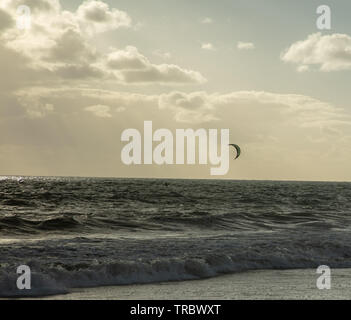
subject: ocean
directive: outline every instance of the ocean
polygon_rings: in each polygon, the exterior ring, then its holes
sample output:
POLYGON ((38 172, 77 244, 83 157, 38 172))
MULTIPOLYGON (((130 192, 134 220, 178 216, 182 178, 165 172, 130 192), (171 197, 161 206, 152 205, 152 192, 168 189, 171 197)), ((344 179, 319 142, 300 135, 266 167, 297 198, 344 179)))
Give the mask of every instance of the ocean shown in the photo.
POLYGON ((0 296, 42 296, 69 292, 73 288, 149 283, 209 278, 220 275, 251 270, 316 268, 320 265, 327 265, 332 268, 351 268, 351 183, 327 182, 241 181, 225 180, 199 180, 39 177, 4 177, 0 178, 0 296), (32 276, 32 290, 18 290, 16 286, 17 268, 21 265, 29 265, 32 276))

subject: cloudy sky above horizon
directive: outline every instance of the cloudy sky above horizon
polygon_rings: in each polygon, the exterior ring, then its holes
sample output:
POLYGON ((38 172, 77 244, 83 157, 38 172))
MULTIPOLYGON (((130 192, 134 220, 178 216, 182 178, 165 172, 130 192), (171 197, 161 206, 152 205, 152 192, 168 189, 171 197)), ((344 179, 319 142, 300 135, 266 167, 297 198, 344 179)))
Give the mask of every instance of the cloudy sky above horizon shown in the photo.
POLYGON ((241 159, 231 162, 230 172, 221 178, 234 179, 351 180, 351 89, 351 4, 348 0, 333 1, 297 1, 221 0, 220 4, 210 0, 180 1, 162 0, 136 1, 131 0, 101 1, 63 0, 1 0, 0 8, 0 175, 54 175, 79 176, 202 178, 211 178, 209 171, 210 165, 125 166, 120 159, 122 130, 136 128, 142 131, 144 121, 152 119, 154 128, 167 128, 173 131, 177 128, 230 128, 230 142, 239 144, 243 151, 241 159), (332 16, 332 30, 317 30, 317 7, 322 4, 330 5, 332 16), (30 30, 19 30, 16 25, 16 9, 23 4, 31 8, 32 24, 30 30))

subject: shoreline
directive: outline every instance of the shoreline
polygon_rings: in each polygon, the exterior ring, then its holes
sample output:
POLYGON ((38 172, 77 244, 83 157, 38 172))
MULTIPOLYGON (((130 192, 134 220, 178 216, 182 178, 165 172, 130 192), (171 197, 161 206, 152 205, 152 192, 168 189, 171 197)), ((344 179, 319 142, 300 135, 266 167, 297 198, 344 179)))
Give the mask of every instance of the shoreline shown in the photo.
POLYGON ((331 289, 327 290, 321 290, 317 288, 316 281, 321 275, 316 273, 315 269, 269 270, 257 270, 223 275, 206 279, 129 285, 111 286, 106 286, 87 288, 74 288, 68 294, 63 294, 40 297, 34 297, 18 298, 16 299, 53 300, 171 300, 273 300, 277 299, 296 300, 300 300, 351 299, 351 269, 331 269, 331 289))

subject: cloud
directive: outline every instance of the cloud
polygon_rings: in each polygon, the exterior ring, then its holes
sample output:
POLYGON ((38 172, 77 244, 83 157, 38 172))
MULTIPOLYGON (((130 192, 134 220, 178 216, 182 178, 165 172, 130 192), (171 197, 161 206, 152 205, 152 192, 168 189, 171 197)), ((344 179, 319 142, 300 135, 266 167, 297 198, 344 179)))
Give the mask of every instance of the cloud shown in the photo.
POLYGON ((131 27, 131 19, 126 12, 115 9, 110 9, 108 4, 101 1, 90 0, 84 2, 78 7, 77 12, 77 17, 81 27, 84 31, 90 34, 94 34, 116 29, 123 27, 131 27))
POLYGON ((227 94, 209 94, 205 92, 195 92, 191 93, 175 92, 161 95, 159 99, 159 105, 160 109, 168 109, 173 113, 175 120, 179 122, 190 123, 194 122, 199 123, 226 121, 231 118, 236 124, 239 117, 243 121, 247 117, 246 121, 250 119, 253 123, 257 124, 263 121, 268 128, 271 123, 281 124, 279 119, 283 119, 288 123, 297 126, 325 126, 329 125, 332 127, 341 120, 351 125, 351 117, 338 108, 314 98, 302 95, 286 94, 279 94, 266 92, 250 91, 240 91, 227 94))
POLYGON ((252 137, 256 134, 263 134, 278 128, 282 131, 301 132, 305 129, 311 128, 331 132, 342 132, 341 127, 348 126, 351 130, 351 115, 343 110, 328 103, 309 96, 292 94, 282 94, 260 91, 238 91, 225 94, 211 93, 203 91, 186 93, 177 91, 156 95, 141 94, 86 88, 72 88, 50 89, 46 87, 41 88, 23 89, 16 92, 17 101, 24 107, 27 112, 32 111, 32 114, 47 105, 55 106, 55 113, 73 113, 80 109, 109 117, 114 115, 112 111, 119 112, 123 111, 127 114, 134 113, 147 118, 153 112, 166 115, 167 123, 174 121, 178 123, 197 124, 203 125, 210 124, 215 126, 228 127, 244 132, 246 136, 252 137))
POLYGON ((17 1, 11 2, 6 2, 2 5, 4 10, 15 19, 17 6, 16 3, 24 4, 29 6, 31 10, 32 22, 31 27, 24 36, 22 31, 15 28, 6 33, 3 37, 9 47, 21 52, 26 52, 28 56, 39 59, 52 55, 52 60, 57 60, 64 63, 70 55, 75 58, 83 53, 83 59, 86 54, 94 55, 90 37, 98 33, 130 26, 131 18, 124 12, 114 9, 110 9, 108 5, 101 1, 95 1, 91 0, 83 2, 75 12, 62 10, 59 0, 51 0, 17 1))
POLYGON ((203 43, 201 47, 202 49, 207 50, 214 51, 215 49, 215 48, 212 43, 203 43))
POLYGON ((76 30, 68 29, 61 34, 54 42, 52 46, 48 50, 47 54, 43 59, 53 62, 69 63, 84 62, 91 62, 96 61, 97 57, 97 53, 95 49, 91 47, 88 43, 83 40, 81 36, 76 30))
POLYGON ((255 47, 254 43, 249 42, 245 42, 239 41, 237 44, 237 48, 240 50, 251 50, 255 49, 255 47))
MULTIPOLYGON (((98 52, 90 38, 92 34, 91 30, 85 30, 84 23, 93 18, 88 14, 95 8, 100 8, 100 11, 105 13, 106 17, 100 21, 99 28, 95 27, 94 21, 89 23, 90 28, 94 28, 95 32, 100 32, 119 28, 123 24, 110 21, 117 13, 102 2, 96 1, 91 1, 85 2, 78 8, 77 12, 73 12, 62 10, 59 1, 36 0, 25 2, 31 9, 32 20, 31 28, 25 32, 16 28, 16 26, 6 30, 1 36, 2 42, 6 48, 13 50, 27 59, 29 67, 38 71, 45 71, 52 78, 61 78, 67 75, 67 79, 76 79, 81 73, 82 79, 86 79, 87 71, 91 78, 94 74, 99 77, 103 74, 108 72, 100 68, 99 63, 103 54, 98 52), (89 63, 92 67, 86 67, 89 63)), ((13 1, 3 4, 4 9, 13 19, 16 15, 16 12, 13 1)), ((43 77, 43 81, 48 80, 43 77)))
POLYGON ((308 36, 306 40, 299 41, 294 43, 286 50, 281 55, 281 59, 285 62, 293 63, 298 65, 298 70, 301 71, 301 67, 304 72, 307 66, 311 66, 314 65, 318 67, 320 71, 328 72, 332 71, 347 70, 351 70, 351 36, 344 34, 339 34, 323 35, 320 33, 316 33, 308 36))
POLYGON ((171 84, 177 85, 194 84, 201 84, 206 82, 206 79, 198 72, 181 68, 178 65, 162 64, 160 65, 152 65, 148 68, 143 70, 129 70, 122 73, 123 79, 126 83, 142 83, 146 84, 148 83, 171 84))
POLYGON ((88 108, 98 106, 108 106, 113 111, 120 112, 127 110, 132 110, 138 107, 147 108, 153 105, 157 105, 158 96, 114 91, 89 88, 61 86, 60 88, 40 87, 25 88, 16 91, 15 96, 22 106, 26 105, 30 108, 36 102, 55 105, 57 113, 66 114, 76 113, 80 110, 86 110, 88 105, 88 108))
POLYGON ((205 92, 197 92, 188 94, 180 92, 171 92, 173 93, 165 94, 161 95, 159 99, 159 105, 160 109, 168 109, 172 111, 177 122, 192 123, 201 123, 213 121, 218 120, 213 109, 214 106, 213 103, 209 97, 205 92))
MULTIPOLYGON (((14 20, 16 13, 16 2, 4 1, 0 7, 0 35, 3 45, 0 49, 11 51, 22 57, 25 62, 22 78, 26 79, 26 72, 30 74, 37 73, 42 82, 52 85, 61 81, 79 81, 86 86, 93 81, 109 80, 119 84, 168 84, 180 85, 205 83, 206 79, 198 72, 171 64, 153 64, 134 47, 130 46, 122 50, 116 50, 110 53, 97 48, 92 37, 97 34, 103 32, 131 26, 131 19, 127 13, 110 7, 104 2, 91 0, 83 2, 76 11, 62 10, 59 0, 41 0, 25 1, 32 9, 32 27, 24 33, 15 27, 14 20)), ((163 54, 166 59, 170 55, 163 54)))
POLYGON ((107 78, 107 74, 106 74, 100 69, 88 64, 65 64, 67 65, 59 66, 54 69, 55 74, 60 77, 67 80, 77 80, 98 79, 102 79, 107 78))
POLYGON ((92 105, 94 106, 89 106, 85 108, 85 110, 94 114, 95 116, 103 118, 111 118, 112 116, 110 112, 110 107, 105 105, 92 105))
POLYGON ((310 70, 309 68, 310 67, 306 65, 302 65, 298 67, 297 70, 297 71, 301 73, 306 72, 310 70))
POLYGON ((118 50, 109 54, 107 58, 107 66, 117 72, 117 77, 122 79, 126 83, 132 84, 133 83, 149 83, 172 84, 200 84, 206 82, 206 79, 198 72, 191 70, 184 69, 176 65, 170 64, 159 64, 161 65, 152 64, 144 55, 140 54, 137 48, 132 46, 128 46, 123 50, 118 50))
POLYGON ((206 17, 202 19, 201 22, 203 24, 212 24, 213 23, 213 19, 209 17, 206 17))
POLYGON ((128 46, 123 50, 118 50, 110 53, 107 58, 107 64, 111 69, 126 70, 140 70, 148 68, 151 64, 147 58, 141 54, 139 52, 137 48, 132 46, 128 46))

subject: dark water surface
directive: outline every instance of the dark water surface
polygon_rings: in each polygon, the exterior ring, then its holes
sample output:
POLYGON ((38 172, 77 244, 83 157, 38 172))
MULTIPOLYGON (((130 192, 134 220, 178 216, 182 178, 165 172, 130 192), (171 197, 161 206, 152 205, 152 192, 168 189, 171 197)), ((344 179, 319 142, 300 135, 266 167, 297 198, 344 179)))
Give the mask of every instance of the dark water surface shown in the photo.
POLYGON ((200 180, 122 179, 37 177, 0 177, 0 295, 18 294, 16 287, 16 267, 21 264, 29 265, 33 273, 33 290, 26 294, 49 294, 68 291, 71 287, 137 283, 203 278, 225 273, 254 269, 271 269, 314 268, 321 264, 326 264, 332 267, 351 267, 351 183, 200 180))

